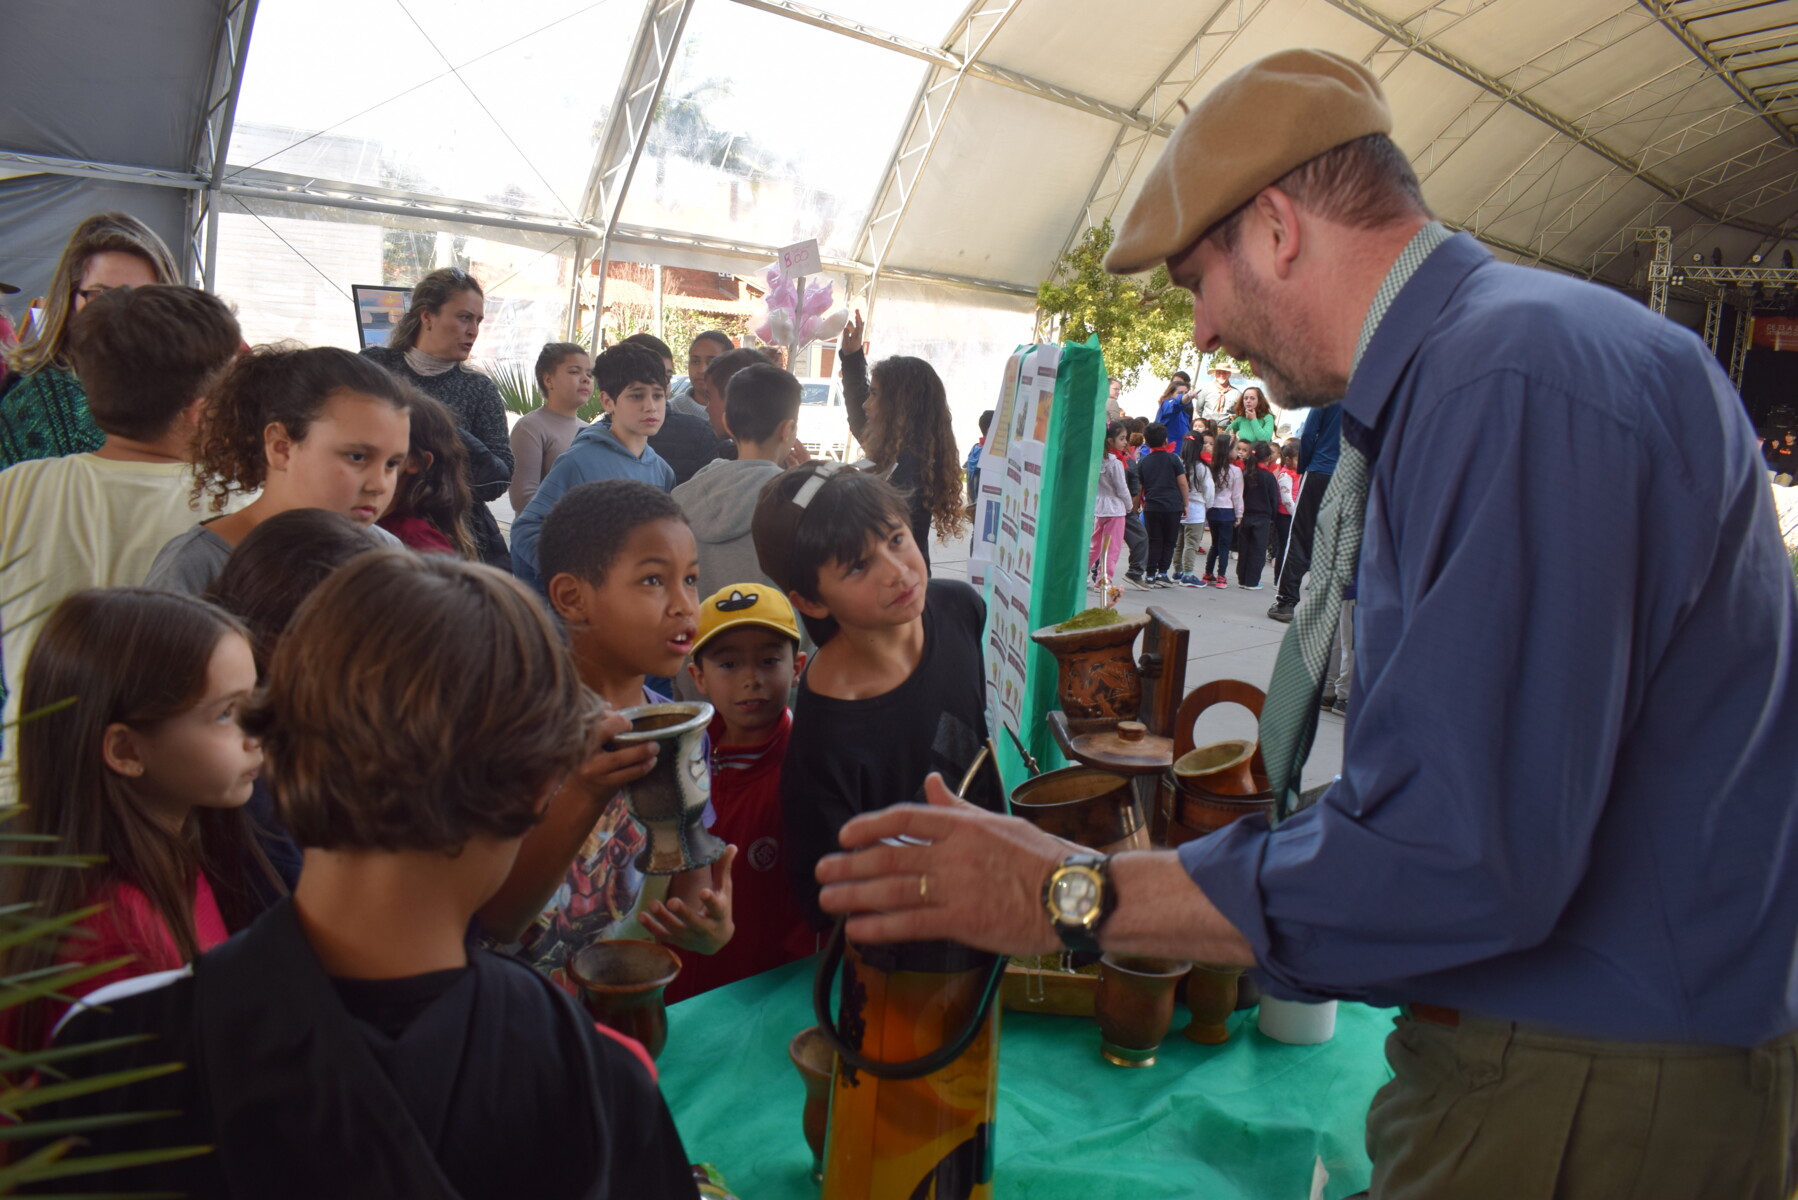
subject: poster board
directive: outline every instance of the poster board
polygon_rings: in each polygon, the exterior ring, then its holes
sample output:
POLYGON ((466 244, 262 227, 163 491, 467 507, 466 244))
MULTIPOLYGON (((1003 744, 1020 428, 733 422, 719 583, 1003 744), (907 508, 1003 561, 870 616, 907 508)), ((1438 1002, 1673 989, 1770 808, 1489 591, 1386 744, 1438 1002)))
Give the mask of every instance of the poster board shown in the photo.
POLYGON ((1090 541, 1098 459, 1103 436, 1107 380, 1102 357, 1095 338, 1084 344, 1021 346, 1006 363, 981 464, 969 577, 986 598, 988 619, 984 645, 989 731, 999 751, 1000 768, 1008 791, 1027 776, 1023 761, 1004 729, 1016 734, 1046 771, 1065 763, 1044 722, 1055 705, 1056 664, 1052 655, 1029 640, 1031 630, 1060 621, 1087 606, 1084 568, 1090 541))

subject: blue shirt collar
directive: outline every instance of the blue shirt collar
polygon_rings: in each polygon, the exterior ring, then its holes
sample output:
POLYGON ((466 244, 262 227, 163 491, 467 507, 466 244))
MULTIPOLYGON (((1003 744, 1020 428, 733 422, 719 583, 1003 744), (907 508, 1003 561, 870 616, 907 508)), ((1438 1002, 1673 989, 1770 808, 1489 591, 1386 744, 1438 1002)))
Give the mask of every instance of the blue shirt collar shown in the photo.
POLYGON ((1446 228, 1433 222, 1419 233, 1400 255, 1369 312, 1346 394, 1341 403, 1344 413, 1370 429, 1376 429, 1394 387, 1439 314, 1467 275, 1492 257, 1470 234, 1447 234, 1446 228), (1419 248, 1425 252, 1420 261, 1408 261, 1419 248))

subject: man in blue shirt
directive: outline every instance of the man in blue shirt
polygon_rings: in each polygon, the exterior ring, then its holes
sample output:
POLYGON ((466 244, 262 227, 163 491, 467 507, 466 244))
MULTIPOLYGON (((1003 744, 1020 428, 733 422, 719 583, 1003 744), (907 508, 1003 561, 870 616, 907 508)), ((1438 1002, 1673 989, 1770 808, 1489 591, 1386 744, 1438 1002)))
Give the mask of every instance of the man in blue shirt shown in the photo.
POLYGON ((1014 955, 1096 944, 1109 951, 1254 966, 1265 989, 1287 998, 1331 996, 1404 1007, 1386 1051, 1394 1076, 1369 1110, 1368 1137, 1377 1200, 1707 1196, 1789 1200, 1798 1109, 1798 603, 1746 415, 1714 359, 1696 337, 1621 295, 1555 274, 1504 265, 1430 218, 1372 74, 1325 51, 1282 51, 1219 83, 1175 134, 1119 233, 1106 265, 1130 273, 1162 260, 1194 296, 1195 344, 1249 359, 1287 407, 1340 404, 1343 447, 1319 529, 1358 547, 1355 682, 1340 778, 1277 828, 1254 816, 1172 851, 1082 857, 1023 823, 970 812, 934 784, 931 807, 899 807, 844 827, 844 854, 819 864, 824 909, 848 914, 855 941, 949 938, 1014 955), (1357 527, 1335 519, 1366 504, 1357 527), (902 833, 927 844, 878 845, 902 833))

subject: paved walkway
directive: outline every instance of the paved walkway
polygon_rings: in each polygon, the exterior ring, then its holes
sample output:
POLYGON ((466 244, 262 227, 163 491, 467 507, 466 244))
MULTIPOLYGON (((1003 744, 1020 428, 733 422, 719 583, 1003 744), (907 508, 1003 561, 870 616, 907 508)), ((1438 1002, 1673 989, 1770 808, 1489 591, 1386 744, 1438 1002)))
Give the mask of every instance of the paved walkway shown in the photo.
MULTIPOLYGON (((1178 587, 1141 591, 1127 585, 1118 607, 1124 613, 1142 612, 1151 606, 1162 608, 1185 622, 1191 631, 1186 683, 1187 691, 1215 679, 1238 679, 1266 689, 1286 626, 1265 616, 1274 599, 1270 567, 1261 591, 1248 591, 1233 585, 1224 591, 1178 587)), ((1327 713, 1321 715, 1315 745, 1303 775, 1303 787, 1327 782, 1340 768, 1344 719, 1327 713)), ((1200 719, 1195 735, 1200 744, 1228 738, 1255 738, 1255 722, 1246 710, 1230 704, 1213 710, 1200 719)), ((968 542, 932 546, 933 574, 966 579, 968 542)), ((1086 593, 1096 603, 1095 593, 1086 593)))

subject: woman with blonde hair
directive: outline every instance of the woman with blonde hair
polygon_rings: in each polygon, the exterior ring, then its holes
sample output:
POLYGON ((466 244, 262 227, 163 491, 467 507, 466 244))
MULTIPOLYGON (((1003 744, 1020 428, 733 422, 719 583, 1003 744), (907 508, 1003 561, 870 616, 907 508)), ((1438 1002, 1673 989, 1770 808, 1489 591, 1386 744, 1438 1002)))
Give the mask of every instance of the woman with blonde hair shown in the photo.
POLYGON ((89 217, 75 228, 57 265, 41 319, 33 324, 31 336, 7 355, 8 370, 0 384, 0 470, 26 460, 59 457, 98 450, 105 437, 89 415, 85 392, 67 355, 68 321, 90 300, 115 288, 182 281, 168 247, 151 229, 129 214, 111 212, 89 217))

